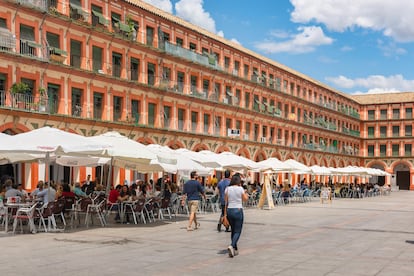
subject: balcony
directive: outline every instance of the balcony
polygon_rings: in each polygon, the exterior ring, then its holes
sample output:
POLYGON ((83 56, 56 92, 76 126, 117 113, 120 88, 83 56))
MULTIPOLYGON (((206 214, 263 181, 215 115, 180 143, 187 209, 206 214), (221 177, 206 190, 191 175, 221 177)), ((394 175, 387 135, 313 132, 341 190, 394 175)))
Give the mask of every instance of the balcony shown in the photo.
POLYGON ((29 94, 16 93, 12 93, 5 91, 0 91, 0 107, 29 111, 36 112, 49 113, 56 110, 57 105, 52 101, 45 96, 36 97, 29 94))
POLYGON ((338 111, 347 115, 351 116, 355 118, 360 119, 360 114, 355 110, 351 108, 343 106, 344 105, 338 105, 337 111, 338 111))
POLYGON ((36 58, 40 57, 40 52, 42 48, 42 45, 34 41, 27 40, 21 39, 20 42, 20 54, 34 58, 36 58))
POLYGON ((16 0, 16 1, 18 4, 32 8, 35 8, 43 11, 47 11, 48 5, 48 1, 46 0, 16 0))
POLYGON ((208 67, 212 67, 214 69, 218 70, 222 70, 213 56, 208 54, 202 55, 190 50, 181 47, 170 43, 167 40, 165 43, 165 51, 170 54, 179 57, 184 58, 188 60, 208 67))
POLYGON ((207 94, 201 89, 199 89, 195 86, 192 85, 191 88, 191 95, 192 95, 198 98, 202 98, 206 99, 207 98, 207 94))
POLYGON ((49 56, 49 60, 52 61, 59 63, 64 63, 64 62, 66 59, 68 54, 67 53, 67 52, 56 47, 53 47, 49 46, 48 49, 49 56))
POLYGON ((354 130, 350 130, 350 134, 353 136, 358 137, 360 137, 360 131, 354 130))
POLYGON ((13 52, 16 47, 16 40, 15 35, 8 30, 8 29, 0 27, 0 51, 8 51, 13 52))
POLYGON ((84 10, 81 6, 71 3, 70 4, 70 18, 76 20, 87 22, 89 18, 90 15, 88 11, 84 10))

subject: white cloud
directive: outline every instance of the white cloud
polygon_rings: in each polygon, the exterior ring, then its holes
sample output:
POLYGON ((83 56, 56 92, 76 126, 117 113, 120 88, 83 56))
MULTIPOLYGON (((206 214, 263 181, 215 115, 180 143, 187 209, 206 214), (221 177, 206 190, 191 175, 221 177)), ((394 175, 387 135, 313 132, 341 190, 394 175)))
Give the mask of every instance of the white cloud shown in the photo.
POLYGON ((143 1, 156 7, 164 11, 169 13, 173 13, 173 8, 172 4, 170 0, 143 0, 143 1))
MULTIPOLYGON (((211 16, 209 12, 205 11, 203 4, 203 0, 179 0, 175 5, 176 16, 180 17, 185 20, 204 29, 224 38, 224 32, 221 30, 217 31, 215 21, 211 16)), ((171 0, 143 0, 146 2, 158 8, 170 13, 173 13, 173 6, 171 0)), ((229 39, 237 44, 241 44, 236 38, 229 39)), ((249 24, 249 22, 245 20, 244 24, 249 24)))
POLYGON ((405 55, 407 52, 404 48, 398 47, 394 42, 390 42, 388 43, 382 40, 378 40, 377 43, 378 46, 386 57, 394 57, 397 59, 398 59, 400 55, 405 55))
POLYGON ((271 30, 270 33, 270 35, 276 38, 280 38, 279 39, 283 38, 287 38, 289 37, 289 33, 283 30, 271 30))
POLYGON ((176 15, 184 19, 213 33, 217 33, 214 19, 211 17, 210 13, 205 11, 203 5, 203 0, 179 0, 175 5, 176 15))
POLYGON ((229 40, 232 41, 232 42, 237 44, 240 45, 242 44, 237 40, 238 39, 233 38, 229 40))
POLYGON ((320 56, 319 58, 318 56, 318 61, 322 62, 320 63, 331 64, 336 63, 339 61, 337 60, 327 56, 320 56))
POLYGON ((358 28, 368 29, 376 31, 381 31, 385 36, 389 36, 399 42, 405 42, 414 41, 414 24, 412 24, 412 15, 414 12, 414 1, 400 0, 395 0, 391 1, 387 0, 351 0, 343 1, 321 0, 290 0, 294 8, 290 18, 294 22, 303 24, 313 22, 324 24, 328 29, 341 32, 358 28))
POLYGON ((366 92, 360 91, 356 91, 349 94, 355 95, 359 95, 374 94, 394 93, 398 93, 402 92, 397 90, 398 89, 385 89, 373 88, 375 89, 370 89, 366 92))
POLYGON ((306 27, 299 27, 298 30, 300 33, 290 36, 290 40, 288 40, 281 42, 268 41, 256 43, 256 48, 267 53, 278 53, 282 52, 295 53, 305 53, 310 52, 314 50, 316 46, 332 44, 333 39, 326 36, 321 28, 316 26, 308 26, 306 27))
POLYGON ((353 50, 353 48, 349 46, 343 46, 340 50, 344 52, 348 52, 353 50))
POLYGON ((353 79, 345 77, 346 76, 330 77, 326 78, 327 81, 333 84, 338 87, 348 89, 354 89, 366 88, 369 94, 370 93, 399 92, 407 92, 414 91, 414 80, 410 80, 404 79, 403 75, 398 74, 396 75, 387 76, 379 75, 372 75, 365 78, 357 78, 353 79))

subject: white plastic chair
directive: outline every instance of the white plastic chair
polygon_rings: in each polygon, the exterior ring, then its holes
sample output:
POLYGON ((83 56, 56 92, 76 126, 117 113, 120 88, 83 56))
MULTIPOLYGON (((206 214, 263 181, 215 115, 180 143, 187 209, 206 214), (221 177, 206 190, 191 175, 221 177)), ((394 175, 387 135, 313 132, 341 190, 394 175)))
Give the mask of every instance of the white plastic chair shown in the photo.
POLYGON ((21 207, 17 210, 15 215, 13 215, 14 222, 13 223, 13 233, 14 235, 17 225, 18 221, 20 222, 21 232, 23 232, 23 226, 22 222, 23 220, 27 220, 29 225, 29 229, 31 233, 36 233, 36 227, 34 223, 34 214, 37 204, 33 204, 32 206, 28 207, 21 207))

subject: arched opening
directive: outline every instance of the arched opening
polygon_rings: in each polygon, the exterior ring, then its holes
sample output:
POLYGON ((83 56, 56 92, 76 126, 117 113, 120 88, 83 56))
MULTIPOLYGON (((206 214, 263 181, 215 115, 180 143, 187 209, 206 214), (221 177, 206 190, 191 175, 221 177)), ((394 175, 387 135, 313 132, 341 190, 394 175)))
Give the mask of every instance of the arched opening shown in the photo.
POLYGON ((394 168, 392 178, 395 183, 399 188, 401 190, 410 190, 410 169, 407 164, 403 163, 398 163, 394 168))

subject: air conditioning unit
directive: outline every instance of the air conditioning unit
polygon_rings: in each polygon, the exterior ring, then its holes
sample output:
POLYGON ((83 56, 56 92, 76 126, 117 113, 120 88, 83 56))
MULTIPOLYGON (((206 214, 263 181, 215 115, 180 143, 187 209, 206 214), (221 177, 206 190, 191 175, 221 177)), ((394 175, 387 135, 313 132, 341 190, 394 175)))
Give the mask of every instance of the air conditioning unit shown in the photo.
POLYGON ((244 134, 243 137, 244 140, 249 140, 249 134, 244 134))
POLYGON ((103 74, 105 73, 104 70, 100 69, 99 71, 98 69, 98 73, 103 74))
POLYGON ((230 129, 230 128, 226 131, 228 131, 228 136, 233 137, 240 136, 240 129, 230 129))
POLYGON ((266 143, 266 137, 261 137, 261 141, 262 143, 266 143))
POLYGON ((223 103, 228 104, 228 98, 224 98, 223 101, 223 103))

